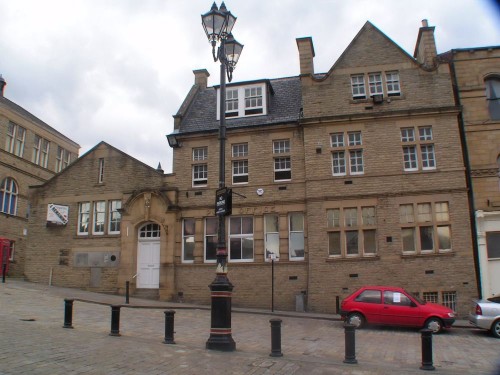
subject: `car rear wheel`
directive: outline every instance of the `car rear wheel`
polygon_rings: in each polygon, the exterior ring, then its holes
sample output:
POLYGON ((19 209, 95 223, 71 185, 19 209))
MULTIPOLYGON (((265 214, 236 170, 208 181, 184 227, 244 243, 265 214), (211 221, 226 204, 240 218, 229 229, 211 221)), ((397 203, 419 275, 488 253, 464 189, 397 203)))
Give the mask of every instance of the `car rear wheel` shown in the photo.
POLYGON ((364 317, 361 313, 356 312, 354 313, 349 314, 346 320, 346 323, 351 324, 355 326, 355 328, 362 328, 365 322, 365 318, 364 317))
POLYGON ((425 324, 425 328, 429 329, 434 333, 440 333, 443 329, 443 325, 442 321, 438 318, 433 317, 428 319, 425 324))
POLYGON ((491 331, 492 334, 495 338, 499 338, 500 340, 500 319, 498 319, 492 324, 491 331))

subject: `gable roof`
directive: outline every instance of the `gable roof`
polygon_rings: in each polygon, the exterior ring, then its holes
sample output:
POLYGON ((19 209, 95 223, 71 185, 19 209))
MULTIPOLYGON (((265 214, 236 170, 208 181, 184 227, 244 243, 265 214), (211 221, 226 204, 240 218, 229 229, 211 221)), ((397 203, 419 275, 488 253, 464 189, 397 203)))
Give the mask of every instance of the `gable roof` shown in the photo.
POLYGON ((8 99, 0 95, 0 105, 5 107, 10 110, 25 118, 29 121, 35 124, 60 138, 65 140, 66 142, 71 143, 75 147, 79 149, 80 145, 67 137, 63 134, 58 131, 38 118, 22 107, 8 99))
POLYGON ((358 66, 366 66, 391 63, 396 62, 400 62, 405 59, 416 63, 416 60, 391 39, 369 21, 367 21, 357 34, 332 67, 326 76, 330 75, 334 69, 347 67, 350 68, 358 66), (382 48, 386 49, 386 53, 382 55, 376 55, 365 52, 373 48, 382 48), (377 59, 381 60, 378 63, 377 59))
POLYGON ((164 176, 163 170, 156 169, 129 155, 104 141, 101 141, 95 146, 79 157, 67 167, 62 170, 56 174, 51 178, 43 183, 39 185, 29 187, 42 187, 48 184, 59 177, 59 176, 63 175, 80 163, 84 159, 89 155, 96 151, 99 147, 103 146, 112 150, 141 165, 146 168, 151 170, 157 173, 161 176, 164 176))
MULTIPOLYGON (((269 94, 268 111, 266 115, 245 117, 243 118, 226 118, 226 127, 229 129, 233 128, 261 126, 299 121, 302 104, 300 78, 296 76, 290 77, 248 82, 238 82, 226 85, 229 87, 241 86, 258 83, 267 82, 269 94)), ((200 89, 195 93, 189 106, 182 118, 179 129, 179 133, 187 133, 208 132, 218 130, 220 122, 217 118, 217 88, 220 86, 215 86, 204 89, 200 89)))

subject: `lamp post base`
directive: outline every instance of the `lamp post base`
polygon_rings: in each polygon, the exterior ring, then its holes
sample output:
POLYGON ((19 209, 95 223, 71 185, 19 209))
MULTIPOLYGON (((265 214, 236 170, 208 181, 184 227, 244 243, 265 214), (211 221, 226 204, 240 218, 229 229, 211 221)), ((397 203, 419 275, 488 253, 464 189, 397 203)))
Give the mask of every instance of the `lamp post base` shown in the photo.
POLYGON ((225 273, 217 274, 215 279, 210 285, 209 287, 211 291, 211 325, 210 336, 206 343, 206 349, 225 351, 233 351, 236 349, 236 345, 232 337, 231 320, 231 302, 233 285, 229 281, 225 273))

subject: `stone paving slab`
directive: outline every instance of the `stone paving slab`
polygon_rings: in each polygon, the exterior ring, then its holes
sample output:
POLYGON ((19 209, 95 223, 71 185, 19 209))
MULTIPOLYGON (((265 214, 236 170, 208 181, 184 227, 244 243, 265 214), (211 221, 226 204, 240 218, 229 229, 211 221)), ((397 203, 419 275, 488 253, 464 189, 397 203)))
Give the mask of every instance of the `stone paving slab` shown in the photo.
MULTIPOLYGON (((71 289, 52 287, 20 281, 7 280, 6 284, 0 284, 0 375, 23 374, 48 375, 56 374, 217 374, 221 372, 228 374, 421 374, 421 339, 418 330, 374 327, 356 331, 356 356, 358 364, 344 364, 344 332, 342 324, 337 318, 323 319, 319 316, 304 314, 297 316, 282 316, 282 357, 270 357, 270 319, 277 316, 262 312, 232 313, 233 337, 236 343, 237 351, 229 353, 205 350, 210 328, 210 309, 206 306, 194 306, 130 299, 133 308, 121 308, 120 337, 109 336, 111 313, 109 305, 125 303, 122 296, 100 294, 71 289), (175 345, 164 345, 164 312, 166 308, 175 310, 175 345), (73 329, 64 329, 64 298, 75 298, 73 314, 73 329)), ((500 356, 500 342, 484 331, 473 329, 453 329, 443 334, 433 336, 435 374, 492 374, 494 364, 500 356)))

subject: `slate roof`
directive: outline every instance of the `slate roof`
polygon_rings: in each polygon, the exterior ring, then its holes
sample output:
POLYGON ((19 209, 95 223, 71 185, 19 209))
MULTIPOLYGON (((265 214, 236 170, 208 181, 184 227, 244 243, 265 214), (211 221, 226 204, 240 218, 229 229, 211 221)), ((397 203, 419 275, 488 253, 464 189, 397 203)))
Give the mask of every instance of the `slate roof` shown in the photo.
POLYGON ((69 143, 73 144, 74 147, 80 148, 80 145, 41 120, 22 107, 6 98, 0 95, 0 105, 4 106, 35 124, 69 143))
MULTIPOLYGON (((302 105, 300 77, 296 76, 292 77, 265 80, 271 86, 268 105, 268 111, 267 115, 244 117, 246 118, 226 118, 226 124, 227 129, 244 127, 267 126, 277 124, 295 122, 299 121, 302 105)), ((216 116, 217 112, 217 92, 215 87, 210 87, 198 91, 189 107, 180 124, 179 133, 211 132, 218 129, 220 123, 216 116)), ((241 86, 258 82, 263 82, 263 80, 250 82, 236 83, 227 86, 241 86)))

